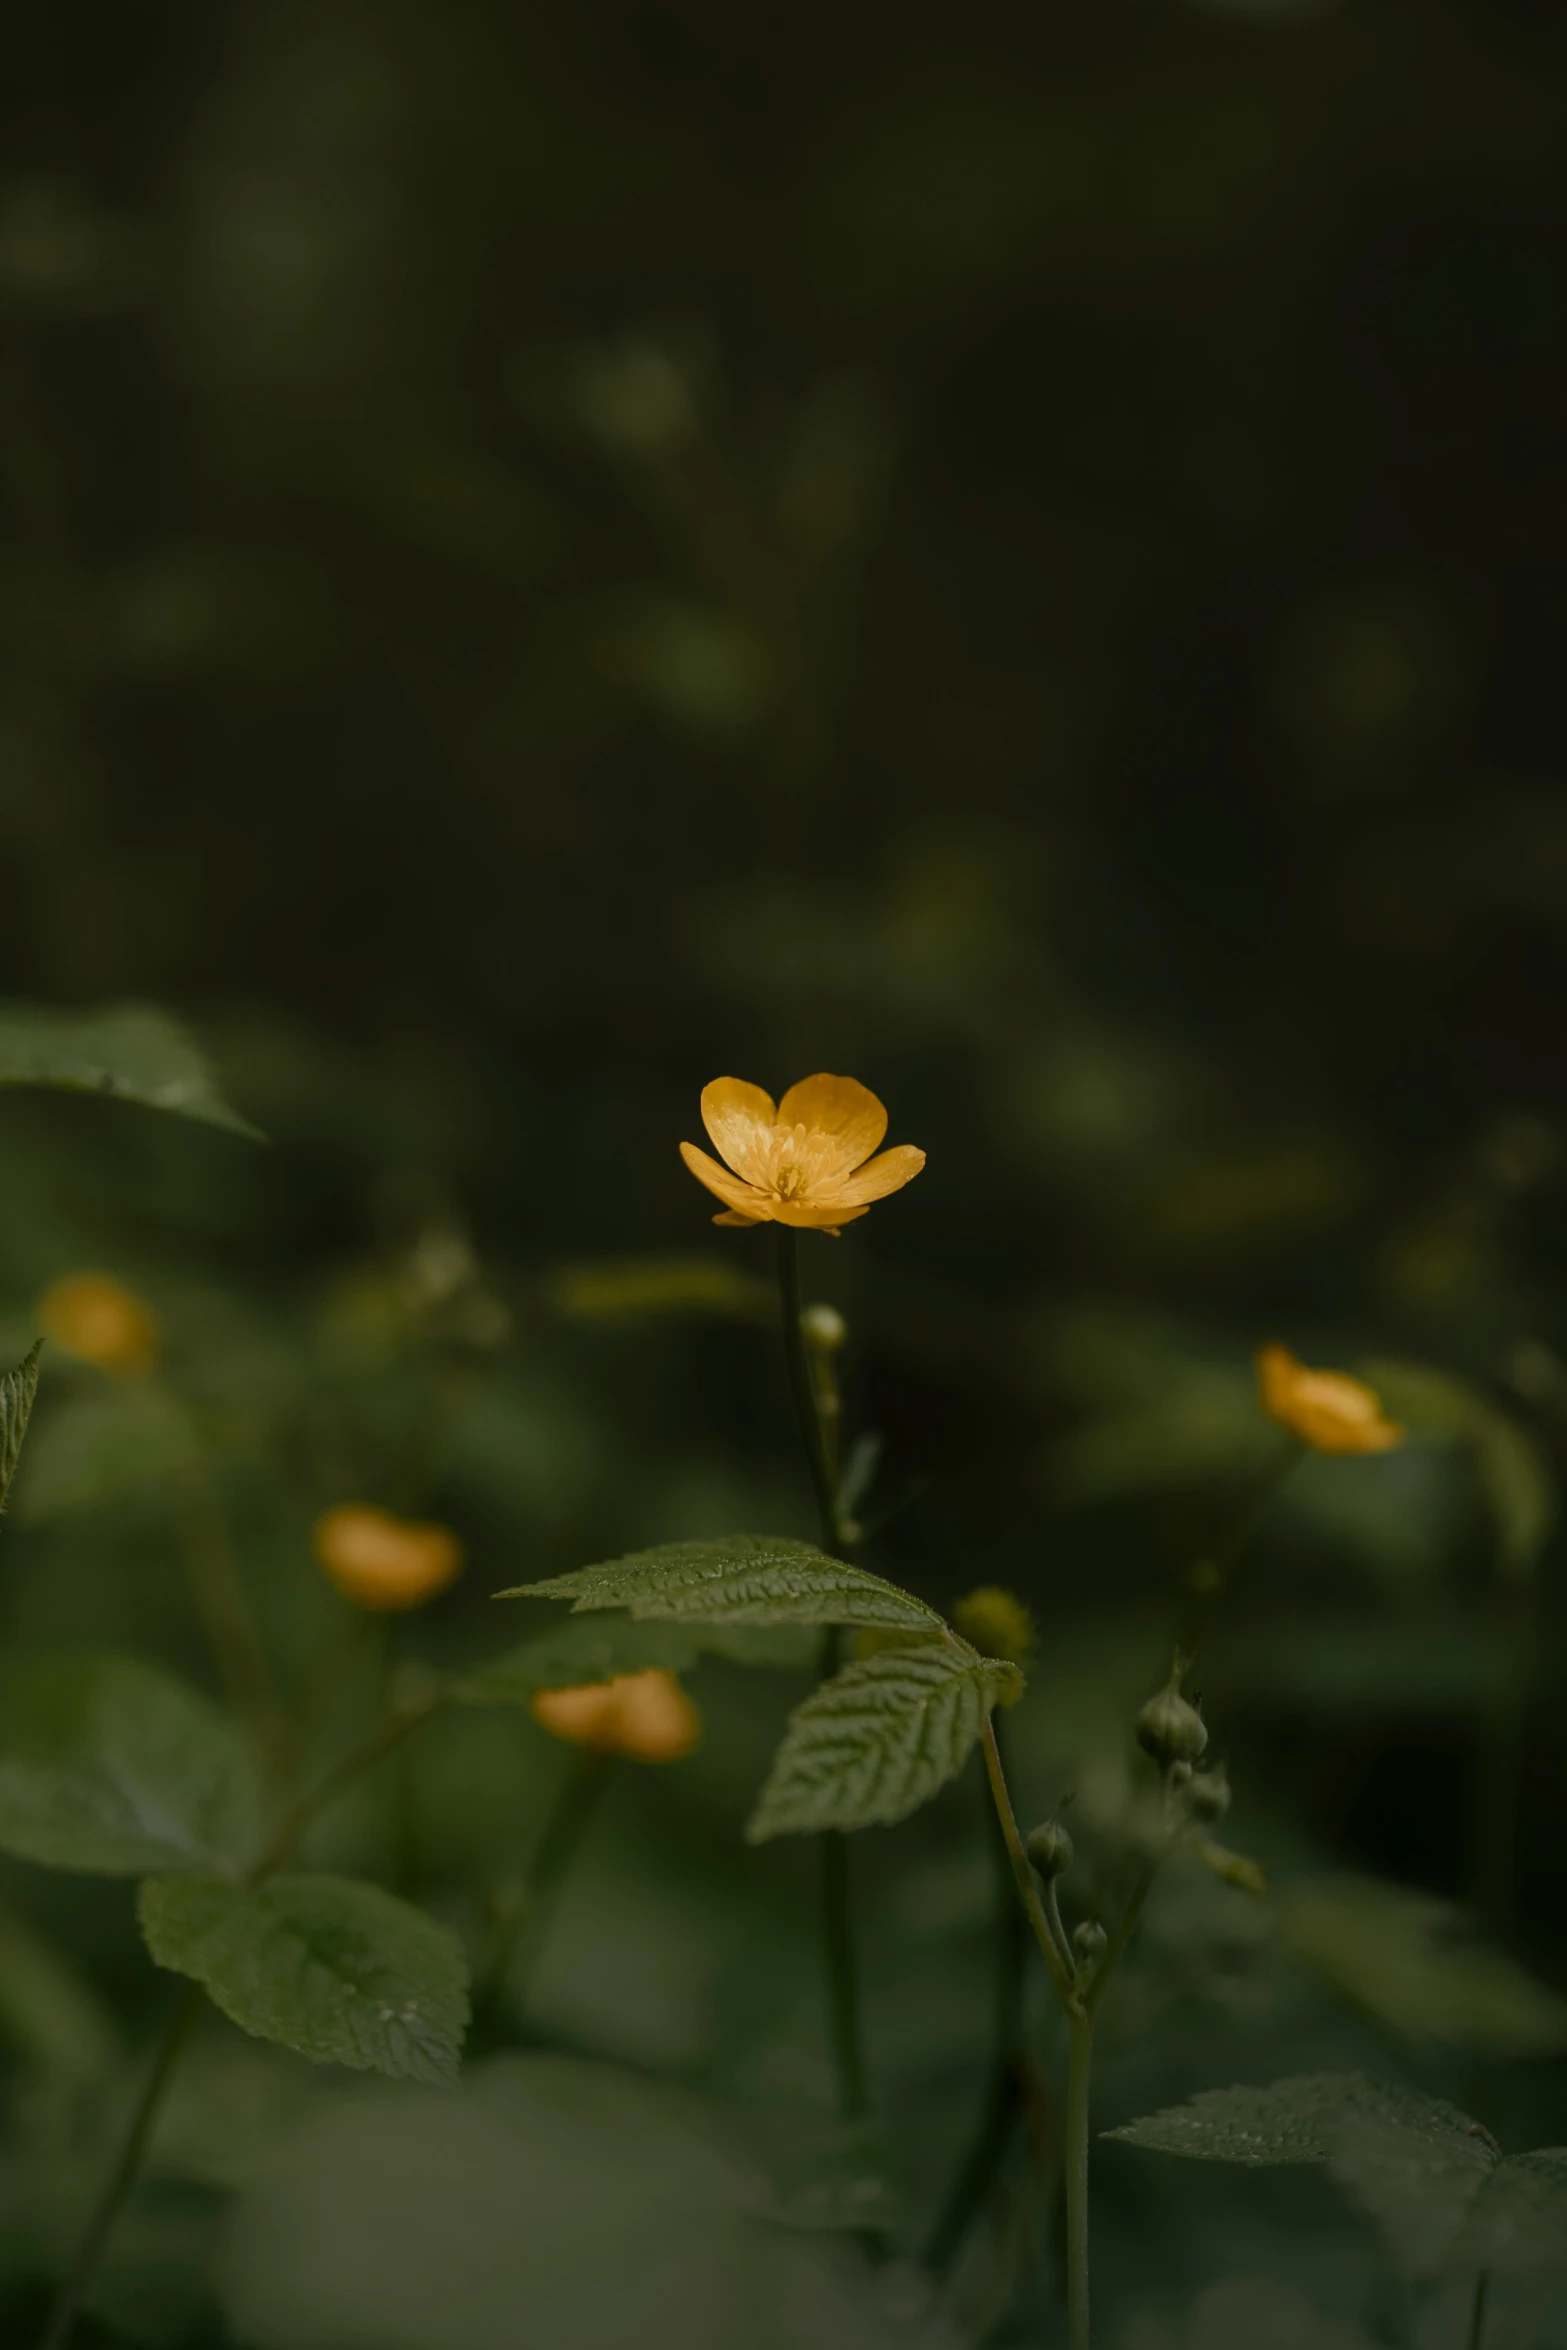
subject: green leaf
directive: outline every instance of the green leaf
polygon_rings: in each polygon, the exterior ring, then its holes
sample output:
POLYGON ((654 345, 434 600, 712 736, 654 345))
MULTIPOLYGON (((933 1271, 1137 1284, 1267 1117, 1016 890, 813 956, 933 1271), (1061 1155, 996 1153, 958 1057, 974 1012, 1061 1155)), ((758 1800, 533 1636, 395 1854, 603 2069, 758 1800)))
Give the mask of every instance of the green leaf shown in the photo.
POLYGON ((0 1085, 37 1086, 102 1094, 179 1114, 255 1140, 264 1138, 223 1100, 203 1052, 180 1023, 153 1007, 131 1004, 80 1014, 27 1004, 0 1005, 0 1085))
POLYGON ((76 1656, 19 1659, 0 1671, 0 1849, 47 1866, 108 1875, 135 1875, 170 1867, 230 1868, 248 1856, 258 1831, 259 1799, 253 1763, 235 1728, 209 1702, 169 1675, 129 1659, 76 1656))
POLYGON ((1546 1456, 1524 1430, 1468 1381, 1428 1365, 1396 1361, 1372 1361, 1365 1373, 1391 1411, 1412 1429, 1445 1436, 1469 1447, 1497 1530, 1497 1572, 1514 1581, 1533 1573, 1555 1524, 1558 1498, 1546 1456))
POLYGON ((1502 1953, 1466 1937, 1458 1912, 1433 1896, 1374 1879, 1345 1876, 1294 1886, 1280 1899, 1279 1914, 1286 1943, 1317 1974, 1389 2028, 1411 2037, 1473 2048, 1501 2057, 1541 2055, 1567 2048, 1567 2004, 1502 1953))
POLYGON ((554 1597, 572 1600, 576 1612, 623 1607, 634 1617, 739 1624, 851 1624, 928 1630, 942 1625, 937 1613, 898 1587, 798 1540, 741 1534, 712 1540, 668 1544, 497 1594, 501 1597, 554 1597))
POLYGON ((1255 2166, 1329 2162, 1347 2131, 1366 2124, 1396 2128, 1435 2144, 1458 2140, 1473 2150, 1479 2177, 1491 2165, 1483 2141, 1470 2135, 1473 2125, 1457 2108, 1397 2085, 1370 2080, 1356 2073, 1290 2077, 1263 2088, 1243 2086, 1203 2092, 1186 2104, 1135 2120, 1101 2135, 1153 2150, 1205 2160, 1255 2166))
POLYGON ((0 1510, 4 1507, 17 1467, 37 1391, 42 1340, 35 1343, 24 1360, 0 1379, 0 1510))
POLYGON ((1539 2149, 1501 2162, 1475 2204, 1462 2256, 1499 2274, 1516 2276, 1547 2271, 1567 2274, 1567 2147, 1539 2149))
POLYGON ((780 1834, 892 1824, 917 1808, 961 1769, 994 1703, 1009 1703, 1024 1685, 1016 1666, 945 1646, 925 1645, 883 1651, 849 1666, 796 1707, 746 1835, 752 1843, 780 1834))
POLYGON ((608 1615, 575 1616, 497 1658, 453 1688, 451 1695, 459 1702, 477 1706, 526 1705, 541 1691, 586 1685, 655 1668, 679 1674, 692 1669, 704 1654, 715 1654, 743 1664, 790 1667, 809 1663, 813 1644, 809 1627, 748 1625, 710 1627, 608 1615))
POLYGON ((432 2082, 455 2080, 469 2010, 467 1960, 455 1936, 418 1910, 374 1885, 327 1875, 279 1876, 256 1889, 199 1876, 153 1878, 142 1887, 139 1916, 154 1962, 199 1981, 217 2005, 246 2032, 291 2048, 311 2060, 432 2082))

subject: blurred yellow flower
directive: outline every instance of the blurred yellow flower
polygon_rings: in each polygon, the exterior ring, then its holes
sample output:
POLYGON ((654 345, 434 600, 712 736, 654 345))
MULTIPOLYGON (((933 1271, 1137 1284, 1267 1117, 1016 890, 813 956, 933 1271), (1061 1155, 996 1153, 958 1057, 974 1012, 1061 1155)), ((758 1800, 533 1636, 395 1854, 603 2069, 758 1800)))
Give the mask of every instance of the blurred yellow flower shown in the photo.
POLYGON ((926 1153, 912 1146, 898 1146, 875 1157, 888 1125, 885 1109, 873 1092, 851 1078, 818 1073, 791 1087, 778 1105, 760 1088, 727 1076, 705 1086, 701 1099, 703 1123, 724 1164, 688 1142, 679 1146, 686 1166, 726 1207, 714 1222, 741 1227, 769 1221, 832 1233, 866 1213, 872 1203, 907 1184, 923 1168, 926 1153))
POLYGON ((337 1589, 356 1606, 379 1613, 417 1608, 453 1581, 463 1565, 463 1548, 453 1531, 439 1524, 408 1522, 372 1506, 343 1504, 320 1517, 313 1530, 313 1543, 318 1560, 337 1589))
POLYGON ((36 1309, 38 1322, 45 1337, 66 1352, 123 1377, 145 1375, 155 1367, 160 1347, 160 1329, 150 1307, 135 1293, 106 1273, 82 1272, 59 1279, 45 1292, 36 1309))
POLYGON ((1370 1387, 1345 1373, 1308 1369, 1286 1347, 1276 1344, 1263 1347, 1256 1358, 1259 1389, 1264 1410, 1305 1444, 1323 1453, 1370 1454, 1388 1451, 1403 1442, 1404 1429, 1386 1417, 1380 1399, 1370 1387))
POLYGON ((531 1702, 532 1713, 541 1726, 566 1742, 643 1762, 673 1762, 691 1751, 700 1736, 700 1717, 694 1704, 673 1674, 661 1669, 651 1669, 595 1684, 537 1693, 531 1702))
POLYGON ((983 1655, 1023 1665, 1027 1663, 1034 1644, 1034 1625, 1028 1608, 1011 1590, 1000 1586, 979 1587, 957 1601, 952 1610, 952 1621, 959 1634, 983 1655))

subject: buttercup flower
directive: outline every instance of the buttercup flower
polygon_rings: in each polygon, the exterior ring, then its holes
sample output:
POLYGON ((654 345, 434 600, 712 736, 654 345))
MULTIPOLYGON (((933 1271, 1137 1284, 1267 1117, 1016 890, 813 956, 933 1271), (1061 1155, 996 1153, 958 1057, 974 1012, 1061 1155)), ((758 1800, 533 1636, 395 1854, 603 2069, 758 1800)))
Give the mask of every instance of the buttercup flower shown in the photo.
POLYGON ((312 1530, 317 1559, 341 1594, 358 1607, 377 1612, 394 1612, 418 1607, 439 1592, 458 1574, 463 1562, 462 1546, 453 1531, 439 1524, 407 1522, 369 1505, 343 1505, 324 1514, 312 1530))
POLYGON ((1366 1384, 1342 1372, 1308 1369, 1283 1345, 1272 1344, 1258 1351, 1257 1370, 1261 1401, 1267 1414, 1313 1449, 1326 1453, 1371 1454, 1388 1451, 1403 1442, 1404 1429, 1386 1417, 1379 1396, 1366 1384))
POLYGON ((726 1207, 714 1222, 737 1227, 772 1222, 837 1234, 843 1225, 865 1214, 872 1203, 909 1183, 925 1164, 925 1152, 907 1144, 876 1154, 887 1127, 887 1113, 876 1095, 852 1078, 817 1074, 791 1087, 778 1105, 759 1087, 725 1076, 705 1086, 701 1099, 703 1123, 724 1164, 688 1142, 679 1146, 686 1166, 726 1207))
POLYGON ((537 1693, 529 1708, 542 1727, 569 1743, 646 1763, 678 1760, 694 1748, 700 1734, 700 1717, 694 1704, 672 1673, 656 1668, 595 1684, 537 1693))
POLYGON ((45 1337, 72 1355, 120 1376, 143 1376, 155 1367, 160 1343, 159 1325, 149 1306, 138 1295, 109 1275, 83 1271, 63 1278, 50 1286, 37 1305, 37 1319, 45 1337))

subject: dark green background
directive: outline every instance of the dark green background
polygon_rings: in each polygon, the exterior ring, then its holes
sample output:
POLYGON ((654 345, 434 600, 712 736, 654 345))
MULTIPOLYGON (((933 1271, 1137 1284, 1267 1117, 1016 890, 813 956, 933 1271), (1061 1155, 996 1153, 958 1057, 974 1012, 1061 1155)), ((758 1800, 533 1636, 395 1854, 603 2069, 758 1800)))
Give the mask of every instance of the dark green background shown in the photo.
MULTIPOLYGON (((422 1497, 462 1525, 476 1568, 427 1636, 465 1654, 495 1636, 486 1589, 638 1542, 750 1519, 806 1529, 779 1368, 750 1322, 603 1323, 562 1308, 561 1266, 663 1254, 769 1273, 767 1235, 715 1234, 676 1156, 706 1078, 852 1070, 930 1156, 920 1182, 805 1263, 854 1320, 853 1407, 886 1432, 886 1498, 914 1494, 877 1557, 940 1602, 984 1578, 1024 1590, 1046 1638, 1114 1636, 1157 1677, 1174 1579, 1232 1508, 1265 1444, 1246 1396, 1251 1348, 1278 1335, 1320 1361, 1397 1356, 1460 1376, 1550 1464, 1567 1424, 1560 1192, 1567 847, 1559 674, 1567 592, 1567 21, 1531 0, 743 8, 321 0, 234 6, 22 0, 0 20, 0 990, 61 1003, 156 998, 197 1023, 267 1153, 97 1106, 8 1103, 0 1267, 18 1333, 44 1280, 85 1260, 145 1284, 199 1388, 293 1482, 283 1503, 240 1475, 253 1572, 304 1577, 303 1529, 348 1476, 388 1501, 415 1404, 389 1373, 321 1444, 321 1301, 386 1270, 430 1226, 463 1228, 512 1320, 492 1418, 422 1497)), ((1237 1780, 1317 1856, 1470 1900, 1545 1979, 1565 1979, 1559 1556, 1507 1585, 1470 1460, 1423 1439, 1396 1463, 1317 1470, 1263 1541, 1215 1687, 1237 1780), (1484 1791, 1497 1688, 1522 1792, 1505 1835, 1484 1791), (1523 1623, 1524 1683, 1486 1661, 1523 1623)), ((52 1583, 45 1532, 17 1536, 13 1631, 79 1638, 90 1579, 52 1583)), ((1567 2133, 1556 2061, 1502 2069, 1486 2093, 1536 2138, 1567 2133)), ((103 1635, 196 1661, 176 1605, 143 1614, 106 1580, 103 1635)), ((1463 2085, 1426 2047, 1385 2058, 1463 2085)), ((1266 2048, 1217 2065, 1266 2079, 1266 2048)), ((1195 2059, 1159 2095, 1211 2084, 1195 2059)))

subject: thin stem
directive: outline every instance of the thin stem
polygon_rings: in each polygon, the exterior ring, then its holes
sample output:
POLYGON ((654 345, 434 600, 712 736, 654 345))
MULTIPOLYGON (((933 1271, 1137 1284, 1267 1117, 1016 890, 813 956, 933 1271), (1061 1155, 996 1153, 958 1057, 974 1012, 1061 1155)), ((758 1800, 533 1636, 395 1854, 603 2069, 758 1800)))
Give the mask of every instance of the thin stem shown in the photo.
POLYGON ((194 1981, 184 1988, 122 2142, 120 2152, 55 2304, 39 2350, 65 2350, 112 2229, 136 2181, 152 2130, 182 2053, 203 2005, 203 1987, 194 1981))
MULTIPOLYGON (((65 2350, 105 2245, 137 2177, 156 2116, 202 2004, 203 1986, 193 1982, 186 1989, 128 2129, 113 2171, 55 2305, 40 2350, 65 2350)), ((440 1691, 386 1719, 290 1809, 244 1882, 254 1889, 285 1863, 312 1821, 347 1785, 402 1742, 442 1701, 440 1691)))
POLYGON ((442 1701, 442 1692, 437 1691, 390 1714, 290 1809, 247 1878, 249 1885, 256 1886, 284 1865, 315 1818, 351 1783, 399 1745, 436 1710, 442 1701))
MULTIPOLYGON (((559 1790, 531 1860, 521 1898, 510 1921, 497 1938, 486 1972, 486 2006, 498 2008, 520 1943, 527 1937, 527 1972, 535 1966, 570 1869, 611 1774, 614 1756, 599 1749, 580 1749, 559 1790)), ((516 1996, 520 2003, 526 1985, 515 1985, 516 1996)))
POLYGON ((192 1460, 173 1481, 177 1525, 192 1596, 231 1704, 250 1725, 270 1763, 285 1761, 287 1736, 271 1670, 221 1508, 205 1464, 192 1460))
POLYGON ((1483 2350, 1483 2344, 1490 2279, 1490 2270, 1482 2268, 1477 2275, 1468 2336, 1468 2350, 1483 2350))
POLYGON ((1028 1935, 1026 1916, 1016 1898, 1009 1855, 999 1816, 987 1795, 985 1806, 988 1839, 995 1868, 994 1954, 995 1958, 993 2046, 990 2086, 978 2129, 929 2240, 924 2264, 938 2278, 945 2275, 988 2196, 1009 2147, 1022 2111, 1026 2035, 1025 2008, 1028 1935))
MULTIPOLYGON (((821 1932, 828 2004, 828 2024, 840 2115, 855 2120, 867 2111, 864 2046, 847 1840, 840 1831, 827 1830, 819 1836, 821 1932)), ((795 1414, 817 1504, 822 1549, 834 1555, 843 1552, 836 1488, 802 1330, 797 1240, 794 1229, 779 1224, 777 1257, 783 1344, 795 1414)), ((820 1679, 831 1679, 841 1659, 840 1628, 828 1627, 821 1646, 820 1679)))
POLYGON ((1180 1645, 1192 1646, 1202 1623, 1228 1588, 1234 1572, 1276 1498, 1309 1449, 1301 1439, 1289 1435, 1217 1540, 1188 1572, 1180 1645))
POLYGON ((795 1414, 817 1504, 822 1548, 835 1555, 840 1547, 836 1491, 817 1408, 806 1345, 802 1330, 797 1234, 793 1228, 779 1224, 777 1254, 783 1345, 795 1414))
POLYGON ((1144 1861, 1123 1915, 1083 1997, 1083 2004, 1091 2017, 1097 2007, 1115 1967, 1129 1943, 1156 1875, 1162 1854, 1155 1854, 1144 1861))
POLYGON ((1068 2334, 1070 2350, 1090 2350, 1089 2247, 1089 2139, 1093 2028, 1092 2011, 1080 2011, 1071 2017, 1065 2126, 1066 2243, 1068 2299, 1068 2334))
POLYGON ((1007 1785, 993 1718, 987 1716, 982 1735, 983 1750, 992 1800, 1004 1840, 1012 1876, 1059 1998, 1070 2015, 1080 2012, 1069 1970, 1058 1950, 1016 1820, 1007 1785))

